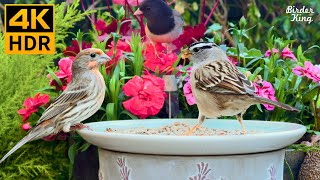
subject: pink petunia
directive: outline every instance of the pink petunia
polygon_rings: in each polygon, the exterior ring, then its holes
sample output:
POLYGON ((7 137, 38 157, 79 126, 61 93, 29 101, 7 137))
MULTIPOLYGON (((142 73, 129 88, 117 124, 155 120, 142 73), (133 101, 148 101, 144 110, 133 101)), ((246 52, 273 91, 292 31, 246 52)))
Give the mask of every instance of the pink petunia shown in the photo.
MULTIPOLYGON (((270 57, 271 55, 271 51, 269 50, 267 50, 264 55, 266 57, 270 57)), ((273 48, 272 49, 272 53, 275 54, 279 52, 277 49, 273 48)))
POLYGON ((191 83, 190 82, 190 78, 185 85, 183 87, 183 92, 186 98, 187 102, 189 105, 193 105, 196 104, 196 100, 192 93, 191 83))
MULTIPOLYGON (((277 100, 275 96, 275 91, 271 83, 266 81, 263 81, 260 86, 258 83, 254 82, 255 90, 255 94, 257 94, 257 95, 274 101, 278 101, 277 100)), ((273 110, 274 110, 274 106, 266 104, 263 104, 266 109, 270 111, 273 110)))
POLYGON ((305 61, 304 66, 305 67, 297 66, 291 70, 293 71, 292 72, 298 76, 305 76, 310 79, 314 81, 315 82, 320 82, 320 67, 314 65, 310 62, 309 61, 305 61))
POLYGON ((295 56, 292 52, 288 47, 285 47, 282 51, 280 55, 280 56, 284 59, 288 58, 293 60, 296 61, 297 60, 295 56))

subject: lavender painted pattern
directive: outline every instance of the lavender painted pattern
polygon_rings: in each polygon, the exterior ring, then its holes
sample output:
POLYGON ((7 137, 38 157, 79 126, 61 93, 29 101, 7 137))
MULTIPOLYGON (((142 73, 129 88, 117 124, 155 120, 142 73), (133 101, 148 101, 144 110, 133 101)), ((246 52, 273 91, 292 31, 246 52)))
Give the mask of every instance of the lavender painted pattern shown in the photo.
POLYGON ((117 161, 117 163, 120 169, 119 168, 120 172, 120 175, 122 180, 130 180, 129 178, 131 170, 126 164, 126 160, 125 157, 119 157, 117 161))
POLYGON ((269 180, 277 180, 276 177, 276 170, 274 165, 273 164, 269 167, 271 168, 268 168, 269 175, 269 177, 270 175, 269 180))
POLYGON ((210 179, 206 177, 211 170, 208 166, 208 163, 200 162, 202 163, 198 163, 197 165, 198 169, 198 174, 193 176, 189 177, 189 180, 210 180, 210 179))

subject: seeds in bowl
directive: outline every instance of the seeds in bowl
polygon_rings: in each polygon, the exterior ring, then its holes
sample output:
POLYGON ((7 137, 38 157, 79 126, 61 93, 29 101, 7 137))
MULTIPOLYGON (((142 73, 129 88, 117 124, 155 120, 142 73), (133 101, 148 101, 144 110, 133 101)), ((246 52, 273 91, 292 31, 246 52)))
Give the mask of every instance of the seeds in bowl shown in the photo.
MULTIPOLYGON (((193 126, 189 124, 181 122, 175 122, 175 123, 156 128, 149 128, 141 127, 125 129, 117 129, 107 128, 106 131, 108 133, 114 133, 131 134, 152 135, 162 135, 177 136, 181 136, 187 133, 193 126)), ((214 136, 235 135, 241 135, 242 133, 241 129, 237 130, 225 130, 210 128, 208 128, 201 126, 195 130, 191 135, 194 136, 214 136)), ((255 134, 259 132, 255 131, 249 131, 246 133, 251 134, 255 134)))

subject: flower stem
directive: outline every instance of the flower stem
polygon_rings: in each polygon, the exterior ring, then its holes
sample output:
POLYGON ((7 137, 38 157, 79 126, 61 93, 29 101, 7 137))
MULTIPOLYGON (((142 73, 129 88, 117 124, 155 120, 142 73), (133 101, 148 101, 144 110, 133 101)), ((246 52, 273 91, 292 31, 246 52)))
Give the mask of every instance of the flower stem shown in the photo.
POLYGON ((217 7, 219 3, 220 0, 217 0, 213 8, 207 18, 204 24, 206 26, 210 19, 213 13, 217 7))

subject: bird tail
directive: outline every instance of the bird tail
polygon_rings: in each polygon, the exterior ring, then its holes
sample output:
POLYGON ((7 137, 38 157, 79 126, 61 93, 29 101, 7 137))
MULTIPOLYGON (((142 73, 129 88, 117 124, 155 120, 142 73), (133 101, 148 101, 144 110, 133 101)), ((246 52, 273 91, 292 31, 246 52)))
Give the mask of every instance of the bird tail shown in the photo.
POLYGON ((0 164, 13 153, 25 144, 30 141, 34 139, 38 134, 39 133, 32 132, 30 133, 18 142, 0 161, 0 164))
POLYGON ((272 100, 257 96, 256 97, 262 105, 263 104, 267 104, 275 106, 281 108, 285 110, 297 112, 301 111, 300 110, 291 106, 280 102, 272 101, 272 100))

